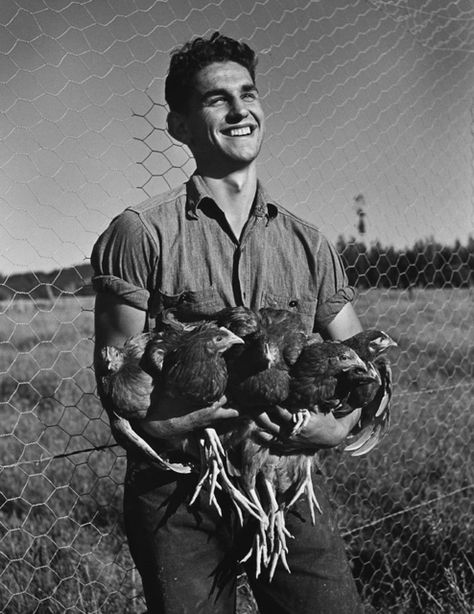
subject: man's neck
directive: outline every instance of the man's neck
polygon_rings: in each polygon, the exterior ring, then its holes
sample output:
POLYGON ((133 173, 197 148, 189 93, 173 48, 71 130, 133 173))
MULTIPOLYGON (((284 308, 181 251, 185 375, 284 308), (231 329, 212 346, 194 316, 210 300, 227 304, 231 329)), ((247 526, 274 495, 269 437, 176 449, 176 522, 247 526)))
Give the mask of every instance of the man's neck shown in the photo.
POLYGON ((256 169, 254 165, 220 178, 210 177, 205 175, 201 175, 202 179, 213 198, 225 215, 228 222, 236 237, 239 238, 243 228, 248 219, 256 193, 257 184, 256 169))

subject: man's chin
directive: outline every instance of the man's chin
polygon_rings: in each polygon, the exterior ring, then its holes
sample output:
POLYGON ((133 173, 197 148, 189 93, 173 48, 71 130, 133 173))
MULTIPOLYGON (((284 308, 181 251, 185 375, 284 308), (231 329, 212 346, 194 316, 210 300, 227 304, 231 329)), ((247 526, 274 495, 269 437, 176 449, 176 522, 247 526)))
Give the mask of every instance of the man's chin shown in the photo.
POLYGON ((236 162, 240 162, 243 164, 249 164, 255 161, 259 154, 260 148, 253 147, 251 148, 247 148, 233 149, 226 152, 228 159, 232 160, 236 162))

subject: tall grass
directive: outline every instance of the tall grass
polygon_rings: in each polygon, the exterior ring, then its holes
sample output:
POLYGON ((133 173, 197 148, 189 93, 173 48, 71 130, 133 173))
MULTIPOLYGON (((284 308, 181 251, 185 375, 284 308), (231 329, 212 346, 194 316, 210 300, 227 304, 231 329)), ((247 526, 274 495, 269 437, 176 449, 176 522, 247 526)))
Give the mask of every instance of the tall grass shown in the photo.
MULTIPOLYGON (((124 457, 119 447, 48 461, 51 456, 111 443, 107 422, 97 400, 92 369, 92 301, 87 298, 69 298, 50 303, 16 300, 1 304, 0 345, 0 444, 3 469, 0 474, 0 610, 8 613, 139 612, 145 609, 123 534, 121 504, 124 457)), ((368 457, 354 459, 337 450, 324 455, 324 464, 359 588, 369 612, 418 613, 472 613, 474 600, 472 493, 473 477, 473 419, 470 411, 473 390, 472 297, 468 290, 418 290, 412 291, 368 291, 360 296, 355 306, 365 326, 376 326, 389 332, 401 346, 393 358, 396 382, 390 435, 368 457)), ((243 577, 240 588, 239 614, 257 612, 243 577)))

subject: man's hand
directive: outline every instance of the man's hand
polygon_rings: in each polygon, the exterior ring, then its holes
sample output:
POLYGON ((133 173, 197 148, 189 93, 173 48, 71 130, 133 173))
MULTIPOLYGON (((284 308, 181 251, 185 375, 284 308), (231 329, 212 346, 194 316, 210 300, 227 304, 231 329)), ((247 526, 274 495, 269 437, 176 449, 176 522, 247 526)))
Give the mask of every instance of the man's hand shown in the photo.
POLYGON ((225 405, 228 399, 224 396, 210 406, 190 411, 183 408, 177 410, 176 403, 172 398, 168 402, 164 401, 151 410, 146 418, 140 422, 141 429, 150 436, 160 439, 165 439, 185 435, 196 429, 200 429, 210 427, 215 427, 230 419, 240 418, 240 413, 236 410, 225 405))
POLYGON ((279 445, 291 449, 308 449, 329 448, 339 445, 349 434, 359 420, 361 411, 358 409, 337 420, 332 413, 323 414, 312 411, 305 425, 297 434, 289 436, 293 426, 292 413, 281 407, 277 406, 270 411, 259 414, 255 421, 263 430, 259 433, 259 438, 262 444, 267 445, 274 443, 277 438, 279 445))

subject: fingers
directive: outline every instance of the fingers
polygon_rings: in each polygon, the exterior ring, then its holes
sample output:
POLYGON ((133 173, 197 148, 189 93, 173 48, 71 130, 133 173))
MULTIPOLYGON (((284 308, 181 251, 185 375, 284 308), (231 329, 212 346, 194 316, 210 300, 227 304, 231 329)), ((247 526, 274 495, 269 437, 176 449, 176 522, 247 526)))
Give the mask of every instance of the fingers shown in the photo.
POLYGON ((226 420, 232 418, 236 418, 240 416, 240 412, 235 409, 225 405, 227 402, 227 398, 224 394, 219 400, 214 402, 211 406, 199 409, 198 411, 204 416, 208 416, 211 421, 215 421, 226 420))
POLYGON ((255 417, 255 421, 258 426, 262 429, 269 435, 271 439, 278 436, 280 433, 281 427, 279 424, 272 421, 269 416, 267 412, 262 412, 255 417))
POLYGON ((265 412, 262 412, 255 417, 256 424, 267 433, 270 434, 268 440, 284 435, 288 435, 293 425, 293 414, 284 408, 279 406, 275 406, 265 412))
POLYGON ((337 446, 347 437, 352 423, 352 418, 348 421, 348 416, 342 419, 337 420, 332 413, 323 414, 311 412, 305 425, 297 434, 290 438, 290 441, 303 446, 308 446, 318 448, 328 448, 337 446))
POLYGON ((227 402, 227 398, 225 395, 221 395, 223 396, 218 400, 213 403, 211 407, 217 409, 220 407, 224 406, 227 402))
POLYGON ((293 421, 293 413, 282 407, 278 405, 275 405, 270 412, 271 417, 277 422, 283 425, 287 425, 285 424, 293 421))

